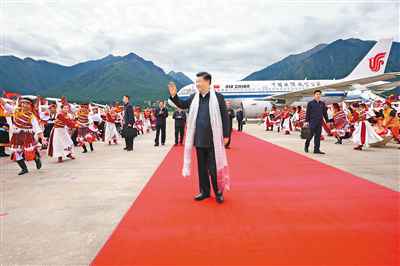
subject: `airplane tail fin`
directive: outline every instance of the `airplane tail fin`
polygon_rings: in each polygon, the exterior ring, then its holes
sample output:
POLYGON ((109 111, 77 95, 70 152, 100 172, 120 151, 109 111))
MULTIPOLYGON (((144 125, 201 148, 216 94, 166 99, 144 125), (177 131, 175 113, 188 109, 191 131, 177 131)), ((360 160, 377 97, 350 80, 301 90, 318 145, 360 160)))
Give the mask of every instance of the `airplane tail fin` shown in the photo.
POLYGON ((353 70, 345 79, 355 79, 378 75, 384 73, 387 62, 392 44, 392 39, 382 39, 377 42, 369 51, 366 55, 360 62, 353 70))

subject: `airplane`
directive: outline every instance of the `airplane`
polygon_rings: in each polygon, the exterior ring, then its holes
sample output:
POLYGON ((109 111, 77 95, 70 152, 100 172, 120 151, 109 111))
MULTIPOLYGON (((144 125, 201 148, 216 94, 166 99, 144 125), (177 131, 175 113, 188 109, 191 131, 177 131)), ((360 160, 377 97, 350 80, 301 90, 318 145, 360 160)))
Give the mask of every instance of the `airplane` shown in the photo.
MULTIPOLYGON (((342 79, 334 80, 274 80, 252 81, 241 81, 222 83, 217 82, 212 84, 215 90, 223 94, 225 99, 230 101, 234 108, 241 107, 244 113, 246 118, 258 118, 266 109, 270 109, 275 104, 290 104, 302 98, 311 97, 314 91, 318 89, 322 91, 322 98, 328 102, 335 102, 347 99, 373 100, 379 98, 374 92, 380 92, 392 89, 400 85, 400 81, 386 82, 400 76, 400 72, 384 73, 392 44, 392 39, 384 39, 378 41, 369 51, 354 69, 351 73, 342 79)), ((193 83, 182 88, 178 92, 178 96, 183 99, 187 98, 197 90, 193 83)), ((171 105, 175 107, 171 100, 167 102, 171 105)))

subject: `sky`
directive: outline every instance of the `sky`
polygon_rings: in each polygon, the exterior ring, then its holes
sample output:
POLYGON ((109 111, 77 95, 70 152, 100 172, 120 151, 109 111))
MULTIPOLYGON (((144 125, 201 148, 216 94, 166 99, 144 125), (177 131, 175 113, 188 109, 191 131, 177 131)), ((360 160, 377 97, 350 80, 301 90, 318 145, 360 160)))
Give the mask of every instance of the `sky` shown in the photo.
POLYGON ((396 0, 388 1, 322 1, 210 0, 144 0, 98 1, 86 0, 0 0, 0 54, 41 59, 65 65, 71 65, 84 61, 102 58, 110 54, 123 55, 133 52, 163 68, 167 73, 171 70, 183 72, 193 79, 198 71, 209 71, 217 81, 230 81, 239 80, 253 72, 261 69, 289 55, 306 51, 321 43, 330 43, 338 39, 357 38, 369 40, 392 37, 399 41, 399 23, 400 1, 396 0))

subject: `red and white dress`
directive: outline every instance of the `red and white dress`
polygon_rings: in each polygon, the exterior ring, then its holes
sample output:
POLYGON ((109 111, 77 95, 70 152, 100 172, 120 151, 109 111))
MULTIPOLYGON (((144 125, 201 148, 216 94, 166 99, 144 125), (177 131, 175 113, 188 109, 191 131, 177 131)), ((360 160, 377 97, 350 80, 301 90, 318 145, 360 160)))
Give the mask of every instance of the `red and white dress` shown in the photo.
POLYGON ((96 138, 96 137, 95 133, 96 129, 93 125, 90 129, 89 126, 89 110, 86 108, 80 108, 80 109, 77 114, 78 122, 79 125, 77 135, 77 140, 80 146, 86 145, 84 144, 86 143, 91 143, 95 142, 96 138))
POLYGON ((117 114, 114 112, 107 112, 106 116, 105 133, 105 142, 111 144, 111 142, 115 143, 116 145, 119 135, 116 126, 117 114))
POLYGON ((293 127, 291 119, 291 115, 290 111, 283 111, 282 116, 282 130, 283 130, 285 134, 290 134, 290 133, 293 129, 293 127))
POLYGON ((333 116, 333 123, 334 127, 331 131, 332 135, 336 137, 343 137, 348 133, 350 133, 350 124, 344 111, 342 110, 338 110, 340 111, 335 112, 333 116))
POLYGON ((63 113, 59 113, 56 118, 53 128, 50 134, 48 150, 48 155, 51 157, 64 157, 71 156, 73 152, 73 142, 68 132, 67 128, 74 128, 79 125, 73 120, 69 118, 67 114, 63 113))
POLYGON ((19 107, 13 114, 12 134, 11 141, 10 140, 11 159, 17 161, 24 159, 28 161, 34 160, 40 146, 41 146, 35 139, 34 135, 42 132, 42 128, 41 128, 38 120, 34 113, 30 111, 22 111, 19 107))
POLYGON ((300 130, 303 126, 305 122, 305 118, 306 114, 305 110, 302 109, 302 110, 296 112, 293 117, 293 122, 295 129, 299 129, 300 130))
POLYGON ((360 146, 367 145, 379 142, 383 140, 383 138, 377 134, 373 127, 370 124, 367 120, 368 118, 368 111, 365 110, 361 112, 359 120, 355 125, 355 130, 353 134, 353 141, 356 145, 360 146))

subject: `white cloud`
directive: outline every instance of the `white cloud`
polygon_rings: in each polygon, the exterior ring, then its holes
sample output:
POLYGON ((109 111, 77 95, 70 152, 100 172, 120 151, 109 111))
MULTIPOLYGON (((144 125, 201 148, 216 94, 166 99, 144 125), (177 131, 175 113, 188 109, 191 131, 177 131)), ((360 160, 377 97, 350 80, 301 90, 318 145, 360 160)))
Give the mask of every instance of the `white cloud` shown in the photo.
POLYGON ((387 37, 399 38, 399 3, 395 1, 376 2, 360 1, 286 1, 282 2, 225 0, 171 1, 164 0, 136 1, 36 1, 1 0, 0 5, 0 31, 1 37, 0 54, 13 54, 20 57, 33 57, 68 65, 87 60, 100 58, 109 54, 122 55, 133 52, 163 67, 165 71, 173 70, 182 71, 192 76, 200 70, 210 71, 216 79, 223 80, 231 79, 237 80, 290 54, 302 52, 320 43, 328 43, 340 38, 358 38, 372 40, 387 37))

